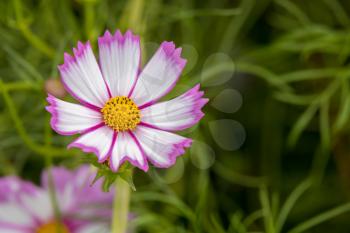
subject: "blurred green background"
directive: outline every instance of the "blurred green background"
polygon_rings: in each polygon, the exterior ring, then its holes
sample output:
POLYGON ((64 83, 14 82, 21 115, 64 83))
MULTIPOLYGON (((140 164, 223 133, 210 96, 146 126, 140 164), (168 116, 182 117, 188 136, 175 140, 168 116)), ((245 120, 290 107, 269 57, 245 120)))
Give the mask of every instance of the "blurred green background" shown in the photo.
POLYGON ((137 216, 129 223, 134 232, 169 233, 173 232, 244 233, 248 232, 287 233, 311 232, 331 233, 350 233, 350 141, 349 129, 350 101, 349 70, 350 40, 350 1, 330 0, 180 0, 176 1, 144 0, 116 1, 112 0, 11 0, 0 0, 0 172, 2 176, 15 174, 38 183, 41 170, 52 161, 56 164, 75 167, 84 155, 78 150, 66 150, 66 146, 73 138, 60 136, 52 132, 49 125, 49 115, 44 109, 47 90, 63 97, 64 93, 58 79, 57 65, 62 63, 64 51, 70 52, 79 40, 89 40, 97 48, 97 39, 107 28, 111 31, 131 29, 141 36, 144 64, 163 40, 172 40, 183 49, 183 56, 189 60, 179 84, 168 98, 180 93, 199 82, 211 100, 204 110, 206 115, 197 127, 182 133, 196 140, 193 147, 170 169, 164 170, 151 168, 149 174, 137 171, 134 177, 137 191, 133 193, 131 210, 137 216))

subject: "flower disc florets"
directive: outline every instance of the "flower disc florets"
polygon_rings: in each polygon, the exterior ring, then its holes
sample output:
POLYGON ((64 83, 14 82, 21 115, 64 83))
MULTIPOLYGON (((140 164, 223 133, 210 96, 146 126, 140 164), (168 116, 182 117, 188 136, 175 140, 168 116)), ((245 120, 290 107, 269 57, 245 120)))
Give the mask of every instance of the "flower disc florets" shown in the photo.
POLYGON ((117 96, 109 99, 101 110, 105 124, 107 125, 116 131, 120 132, 121 131, 134 130, 140 122, 140 111, 137 106, 130 98, 123 96, 117 96))

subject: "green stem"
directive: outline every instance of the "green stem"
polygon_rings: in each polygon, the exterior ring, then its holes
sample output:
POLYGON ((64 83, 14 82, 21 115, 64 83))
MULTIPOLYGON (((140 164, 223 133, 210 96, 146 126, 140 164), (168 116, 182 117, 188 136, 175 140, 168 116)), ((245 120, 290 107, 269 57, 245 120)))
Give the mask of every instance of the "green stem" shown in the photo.
POLYGON ((330 210, 320 214, 298 225, 289 231, 287 232, 290 233, 299 233, 304 232, 311 228, 320 224, 341 214, 343 214, 347 212, 350 212, 350 203, 345 203, 347 204, 342 205, 330 210))
POLYGON ((69 154, 74 154, 74 152, 72 151, 68 151, 64 149, 51 146, 43 145, 38 144, 34 142, 28 134, 18 113, 15 107, 15 104, 12 99, 5 84, 0 80, 0 92, 2 92, 2 95, 5 103, 8 109, 10 115, 14 123, 14 127, 15 127, 19 135, 24 142, 27 146, 30 149, 38 154, 44 156, 61 157, 66 156, 69 154))
POLYGON ((53 58, 53 57, 55 53, 53 48, 51 47, 44 41, 30 30, 23 16, 22 11, 22 2, 19 0, 15 0, 14 2, 13 0, 14 9, 16 17, 16 21, 18 28, 22 34, 27 40, 34 47, 44 54, 49 58, 53 58))
POLYGON ((3 83, 3 85, 7 91, 21 91, 25 90, 32 91, 41 91, 42 89, 42 85, 44 85, 40 82, 34 83, 23 81, 15 81, 17 82, 3 83))
POLYGON ((93 46, 95 39, 94 41, 95 35, 95 1, 87 0, 88 1, 84 1, 84 21, 85 32, 86 36, 93 46))
POLYGON ((271 233, 276 233, 273 215, 271 209, 270 201, 269 200, 267 188, 263 185, 262 187, 261 185, 259 196, 260 196, 260 200, 262 207, 262 212, 264 217, 264 221, 266 232, 271 233))
POLYGON ((284 224, 285 223, 288 216, 298 199, 309 189, 312 184, 311 180, 310 179, 306 179, 308 180, 303 181, 290 195, 281 209, 279 216, 277 220, 276 226, 276 230, 277 232, 281 232, 282 229, 284 224))
POLYGON ((126 233, 127 231, 127 226, 129 209, 130 195, 130 187, 128 183, 121 178, 119 176, 116 180, 115 184, 116 190, 114 199, 113 210, 112 229, 111 233, 126 233))

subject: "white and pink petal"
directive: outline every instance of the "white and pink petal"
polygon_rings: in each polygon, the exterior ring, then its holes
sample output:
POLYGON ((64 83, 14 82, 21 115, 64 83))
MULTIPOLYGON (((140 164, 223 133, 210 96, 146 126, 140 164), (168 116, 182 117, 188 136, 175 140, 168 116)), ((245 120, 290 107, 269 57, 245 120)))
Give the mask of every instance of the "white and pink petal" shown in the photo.
POLYGON ((85 132, 86 131, 99 124, 103 123, 101 113, 95 110, 85 106, 71 103, 63 101, 51 95, 49 95, 47 99, 50 105, 46 107, 47 111, 51 113, 52 117, 50 123, 52 128, 58 133, 62 135, 71 135, 85 132))
POLYGON ((155 102, 172 90, 176 83, 186 63, 185 59, 181 58, 181 48, 176 48, 174 42, 163 42, 160 47, 147 64, 141 72, 138 78, 135 86, 130 96, 135 102, 141 108, 155 102))
POLYGON ((54 213, 51 199, 48 190, 37 188, 41 190, 34 195, 29 195, 23 192, 20 196, 18 203, 22 206, 23 210, 27 212, 35 221, 36 223, 41 222, 39 223, 44 223, 48 222, 54 218, 54 213))
POLYGON ((110 227, 109 228, 108 224, 98 223, 91 223, 87 225, 76 230, 76 233, 109 233, 111 232, 110 227))
POLYGON ((120 166, 126 161, 129 161, 133 165, 145 171, 148 171, 148 166, 147 159, 138 141, 135 137, 132 132, 118 132, 117 135, 116 140, 113 147, 110 159, 110 166, 113 171, 117 171, 120 166))
POLYGON ((17 225, 8 224, 2 223, 0 221, 0 232, 3 233, 33 233, 33 229, 32 228, 22 227, 21 227, 17 225))
POLYGON ((142 109, 141 112, 141 120, 143 124, 149 125, 163 130, 174 131, 182 130, 191 127, 197 123, 204 115, 204 114, 201 110, 204 105, 208 102, 208 99, 202 98, 204 93, 200 89, 200 85, 196 85, 196 86, 185 93, 171 100, 154 104, 142 109))
POLYGON ((13 176, 7 176, 9 177, 0 178, 0 203, 5 202, 19 201, 18 200, 20 194, 25 193, 28 195, 34 195, 40 191, 36 186, 29 182, 23 181, 17 177, 13 176))
POLYGON ((19 192, 19 190, 14 190, 12 194, 15 198, 13 199, 9 199, 3 202, 0 202, 0 232, 17 232, 17 231, 25 233, 26 232, 30 233, 34 231, 40 223, 48 221, 53 218, 51 203, 48 193, 41 189, 37 187, 34 193, 19 192))
POLYGON ((90 130, 90 131, 85 133, 70 144, 69 143, 68 148, 70 148, 74 147, 82 149, 84 152, 89 153, 93 153, 97 155, 99 163, 100 162, 104 162, 108 157, 109 156, 111 147, 114 142, 115 138, 115 133, 110 127, 103 125, 90 130))
POLYGON ((107 100, 110 98, 109 90, 104 80, 98 64, 92 50, 90 43, 83 44, 79 41, 77 48, 73 48, 74 57, 69 55, 70 54, 65 53, 64 58, 64 64, 59 66, 59 70, 61 74, 62 82, 68 92, 75 98, 80 102, 85 105, 96 108, 102 108, 107 100))
POLYGON ((5 231, 12 232, 10 231, 16 232, 19 230, 24 230, 23 232, 27 232, 25 230, 29 230, 34 227, 35 227, 36 224, 34 220, 31 215, 27 212, 25 208, 14 202, 8 202, 4 203, 0 203, 0 232, 7 232, 5 231))
POLYGON ((133 35, 130 30, 126 32, 124 37, 119 30, 112 36, 109 31, 105 32, 104 36, 98 39, 99 49, 99 59, 102 73, 110 89, 112 96, 128 96, 136 81, 138 73, 140 68, 141 56, 140 40, 139 36, 133 35))
POLYGON ((173 133, 145 126, 139 125, 133 133, 139 142, 143 151, 146 155, 148 160, 157 167, 162 168, 167 168, 175 164, 177 157, 185 153, 185 148, 191 147, 192 140, 173 133))

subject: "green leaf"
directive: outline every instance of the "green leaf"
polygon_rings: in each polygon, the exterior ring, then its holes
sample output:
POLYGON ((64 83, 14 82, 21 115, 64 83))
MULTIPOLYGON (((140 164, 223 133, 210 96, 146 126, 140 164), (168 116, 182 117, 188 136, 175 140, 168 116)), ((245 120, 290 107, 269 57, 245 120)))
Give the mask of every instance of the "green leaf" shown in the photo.
POLYGON ((295 145, 301 134, 303 132, 314 116, 319 106, 317 105, 319 104, 311 104, 307 109, 300 117, 294 126, 288 138, 288 145, 291 147, 295 145))
POLYGON ((322 213, 316 216, 301 223, 289 231, 287 232, 290 233, 300 233, 305 232, 309 229, 318 225, 333 218, 350 211, 350 203, 346 203, 337 207, 322 213))
POLYGON ((340 107, 337 118, 336 117, 335 124, 335 131, 337 132, 341 131, 344 126, 345 126, 349 119, 350 111, 350 98, 349 85, 347 81, 348 80, 342 79, 341 96, 340 107))
POLYGON ((280 213, 278 217, 276 226, 277 230, 277 232, 280 232, 282 230, 283 226, 285 223, 288 216, 292 209, 295 205, 299 198, 310 188, 311 184, 312 184, 310 179, 307 179, 304 181, 291 192, 291 193, 282 207, 280 213))
POLYGON ((9 58, 17 64, 18 64, 18 66, 17 68, 23 69, 23 72, 28 74, 33 78, 38 81, 44 80, 42 76, 31 63, 27 61, 18 53, 15 50, 8 46, 3 45, 3 46, 0 47, 9 55, 9 58))

